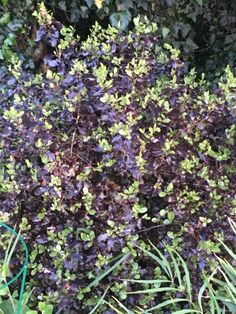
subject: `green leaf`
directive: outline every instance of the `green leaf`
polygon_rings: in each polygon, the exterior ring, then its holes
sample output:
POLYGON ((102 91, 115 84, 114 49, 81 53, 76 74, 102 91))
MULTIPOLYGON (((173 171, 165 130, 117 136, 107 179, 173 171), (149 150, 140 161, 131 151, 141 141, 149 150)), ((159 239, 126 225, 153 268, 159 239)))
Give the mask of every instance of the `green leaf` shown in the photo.
POLYGON ((0 60, 4 60, 4 56, 3 51, 4 50, 0 49, 0 60))
MULTIPOLYGON (((5 314, 11 314, 15 313, 18 304, 18 300, 17 300, 13 298, 12 301, 13 299, 13 303, 12 305, 12 303, 11 299, 4 300, 0 305, 0 310, 5 314), (13 304, 15 304, 14 305, 14 309, 13 307, 13 304)), ((21 312, 22 314, 26 314, 26 313, 31 310, 25 305, 24 305, 21 312)), ((42 313, 45 314, 53 314, 51 313, 42 313)), ((31 313, 34 314, 36 314, 35 313, 31 313)), ((1 314, 1 311, 0 313, 1 314)), ((37 311, 36 313, 37 314, 37 311)))
POLYGON ((123 12, 113 13, 110 17, 110 21, 113 27, 114 27, 121 30, 127 30, 129 24, 132 18, 132 16, 130 12, 128 11, 121 11, 123 12))
POLYGON ((175 216, 174 212, 171 211, 167 213, 167 217, 169 221, 170 220, 172 222, 174 220, 175 216))
POLYGON ((7 49, 7 46, 11 46, 15 44, 15 35, 13 34, 9 34, 4 41, 4 45, 7 49))
POLYGON ((3 15, 0 19, 0 26, 3 26, 7 24, 10 20, 10 14, 8 13, 7 13, 3 14, 3 15))
POLYGON ((85 0, 86 3, 89 9, 91 8, 94 2, 93 0, 85 0))
POLYGON ((197 44, 189 37, 188 37, 186 41, 186 45, 188 46, 189 50, 195 50, 199 48, 197 44))
POLYGON ((196 0, 196 1, 201 7, 203 4, 203 0, 196 0))
POLYGON ((122 1, 118 0, 118 1, 116 0, 116 3, 117 11, 124 11, 134 7, 133 0, 128 0, 122 1))
POLYGON ((8 4, 8 0, 0 0, 1 3, 5 6, 9 5, 8 4))
POLYGON ((165 39, 168 35, 170 31, 170 29, 166 27, 162 27, 162 37, 165 39))
POLYGON ((2 289, 0 289, 0 296, 4 296, 8 295, 8 288, 6 287, 2 289))
POLYGON ((63 0, 61 1, 59 1, 58 4, 59 8, 63 11, 66 11, 67 10, 66 6, 66 2, 63 0))
POLYGON ((139 209, 139 213, 146 213, 147 211, 147 207, 143 206, 140 206, 139 209))
POLYGON ((39 310, 40 310, 42 314, 52 314, 53 312, 53 305, 49 304, 47 304, 44 302, 39 302, 38 304, 39 310))
MULTIPOLYGON (((6 278, 6 277, 10 276, 11 272, 10 274, 9 264, 8 264, 4 262, 1 269, 1 281, 2 279, 2 278, 6 278)), ((0 295, 2 295, 1 293, 4 293, 4 291, 2 292, 0 292, 0 295)))
MULTIPOLYGON (((0 310, 3 311, 4 314, 11 314, 15 312, 15 308, 14 310, 13 305, 10 299, 9 299, 2 301, 2 303, 0 305, 0 310)), ((17 304, 17 300, 13 300, 15 307, 16 309, 17 304)))
POLYGON ((166 192, 169 193, 173 191, 174 187, 173 183, 171 183, 173 182, 169 183, 166 189, 166 192))

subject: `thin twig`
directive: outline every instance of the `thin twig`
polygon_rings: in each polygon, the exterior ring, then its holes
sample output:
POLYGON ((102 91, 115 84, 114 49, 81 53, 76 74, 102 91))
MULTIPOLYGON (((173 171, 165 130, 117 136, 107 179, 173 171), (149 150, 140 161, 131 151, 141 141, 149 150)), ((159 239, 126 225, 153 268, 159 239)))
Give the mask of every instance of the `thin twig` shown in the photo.
POLYGON ((163 227, 163 225, 155 225, 157 226, 148 227, 150 228, 143 229, 139 231, 136 232, 139 233, 140 233, 152 230, 152 229, 159 228, 163 227))
POLYGON ((77 125, 79 120, 80 114, 79 116, 79 112, 78 112, 75 124, 75 128, 73 133, 72 138, 70 150, 70 155, 72 158, 74 144, 75 140, 76 131, 77 129, 77 125))

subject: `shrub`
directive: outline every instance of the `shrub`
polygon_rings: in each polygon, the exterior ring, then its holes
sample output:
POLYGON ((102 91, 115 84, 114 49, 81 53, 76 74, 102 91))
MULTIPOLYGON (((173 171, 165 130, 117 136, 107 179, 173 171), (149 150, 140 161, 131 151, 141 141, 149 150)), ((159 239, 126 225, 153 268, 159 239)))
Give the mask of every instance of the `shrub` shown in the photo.
MULTIPOLYGON (((235 147, 235 122, 232 112, 232 96, 229 103, 225 96, 234 91, 235 79, 229 68, 221 84, 212 92, 203 78, 198 82, 193 70, 186 75, 185 66, 179 57, 179 52, 161 41, 157 34, 157 25, 135 19, 135 31, 124 34, 111 27, 103 31, 97 23, 87 41, 81 42, 73 33, 73 28, 60 28, 61 37, 56 38, 55 52, 44 57, 45 73, 34 74, 23 69, 19 60, 14 56, 6 67, 0 69, 0 117, 0 194, 2 219, 11 224, 19 224, 31 250, 29 284, 38 287, 33 291, 40 301, 49 301, 57 304, 58 309, 88 312, 109 287, 109 294, 124 300, 125 306, 155 306, 155 297, 126 296, 131 288, 128 283, 118 279, 131 277, 137 279, 144 275, 149 279, 158 269, 135 250, 134 244, 148 248, 143 241, 149 238, 156 246, 162 240, 178 251, 182 247, 182 256, 188 259, 195 286, 199 285, 199 277, 201 260, 213 258, 219 247, 213 240, 213 236, 225 231, 225 239, 229 240, 226 216, 235 215, 235 161, 233 154, 235 147), (138 256, 139 263, 133 260, 138 256)), ((37 34, 41 39, 50 40, 50 27, 44 30, 37 34)), ((110 308, 105 303, 100 309, 101 313, 110 308)))

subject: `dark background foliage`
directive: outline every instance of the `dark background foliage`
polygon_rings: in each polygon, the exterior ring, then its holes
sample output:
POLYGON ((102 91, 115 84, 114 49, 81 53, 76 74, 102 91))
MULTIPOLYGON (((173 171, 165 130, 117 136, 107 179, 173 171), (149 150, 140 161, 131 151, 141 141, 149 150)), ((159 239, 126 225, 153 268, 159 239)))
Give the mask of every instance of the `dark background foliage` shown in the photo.
POLYGON ((186 60, 191 62, 191 66, 195 65, 201 71, 208 71, 211 73, 219 67, 223 67, 235 61, 235 46, 236 8, 234 0, 219 1, 215 0, 186 0, 182 1, 174 0, 164 0, 148 1, 132 0, 120 1, 108 0, 103 2, 102 8, 97 8, 93 1, 63 1, 57 2, 49 1, 45 3, 51 8, 58 19, 75 24, 78 32, 85 35, 89 29, 88 25, 92 25, 95 20, 101 21, 104 27, 110 22, 113 26, 117 26, 119 21, 121 29, 133 28, 132 18, 138 14, 146 15, 152 20, 157 22, 161 27, 161 31, 164 37, 183 52, 186 60))
MULTIPOLYGON (((127 0, 123 1, 107 0, 102 1, 86 0, 60 1, 48 0, 44 2, 50 10, 51 9, 56 19, 67 25, 73 25, 83 40, 89 35, 91 26, 98 20, 104 28, 110 23, 114 26, 125 30, 132 29, 133 25, 132 19, 139 14, 146 15, 152 20, 157 22, 160 26, 159 30, 162 34, 164 38, 182 51, 185 61, 196 67, 199 72, 204 71, 214 76, 217 70, 220 74, 222 68, 229 64, 233 64, 235 60, 235 30, 236 26, 235 21, 236 10, 235 1, 231 0, 225 0, 221 1, 213 0, 157 0, 153 1, 127 0)), ((31 28, 34 23, 30 17, 39 2, 31 0, 29 1, 21 0, 17 2, 9 0, 0 5, 0 10, 4 13, 10 14, 10 20, 6 24, 7 19, 2 23, 0 40, 2 44, 7 37, 8 39, 3 46, 1 55, 9 56, 9 49, 15 51, 23 51, 21 45, 26 44, 28 35, 28 45, 34 34, 36 30, 31 28), (25 30, 26 34, 22 36, 22 24, 25 30)), ((32 54, 32 50, 30 50, 28 56, 32 54)))

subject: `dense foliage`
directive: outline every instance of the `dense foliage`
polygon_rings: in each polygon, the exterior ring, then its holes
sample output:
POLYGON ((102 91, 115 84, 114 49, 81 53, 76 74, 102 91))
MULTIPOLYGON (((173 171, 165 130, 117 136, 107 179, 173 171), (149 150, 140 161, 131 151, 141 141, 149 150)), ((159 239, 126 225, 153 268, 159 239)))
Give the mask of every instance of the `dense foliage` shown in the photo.
POLYGON ((146 15, 153 21, 161 25, 160 32, 164 38, 177 48, 181 50, 183 57, 200 71, 204 70, 215 75, 216 70, 220 70, 224 66, 235 61, 236 52, 235 48, 236 14, 236 8, 235 1, 231 0, 220 1, 216 0, 141 0, 106 0, 57 1, 51 0, 45 2, 53 11, 58 19, 72 23, 77 26, 79 34, 88 34, 89 26, 96 20, 106 26, 109 22, 113 26, 123 30, 132 29, 133 26, 132 19, 139 14, 146 15))
POLYGON ((30 1, 21 1, 13 2, 5 0, 6 1, 0 1, 0 63, 8 62, 12 56, 16 55, 21 58, 21 60, 25 62, 25 67, 31 68, 35 67, 32 61, 30 61, 33 49, 34 43, 31 37, 32 31, 32 25, 33 25, 31 16, 33 11, 35 7, 34 3, 30 1))
POLYGON ((211 74, 211 79, 217 75, 216 71, 222 72, 222 68, 228 64, 232 65, 235 61, 235 45, 236 11, 235 1, 228 0, 224 1, 210 0, 167 0, 165 1, 154 1, 156 10, 152 9, 149 13, 153 20, 157 21, 162 27, 162 33, 174 46, 180 49, 185 60, 195 66, 199 72, 203 71, 211 74))
MULTIPOLYGON (((82 42, 74 34, 72 28, 63 26, 41 11, 36 16, 40 25, 36 38, 37 42, 46 42, 51 49, 44 59, 44 70, 35 73, 22 67, 22 62, 13 54, 7 65, 0 68, 0 196, 2 219, 11 225, 18 224, 25 236, 31 253, 30 259, 29 286, 35 286, 34 297, 54 303, 59 310, 88 313, 109 286, 108 294, 121 299, 128 308, 154 306, 158 300, 153 296, 136 295, 132 296, 126 295, 135 285, 120 278, 157 278, 161 270, 134 248, 136 244, 148 250, 147 238, 160 248, 166 245, 179 251, 188 262, 193 282, 193 290, 197 291, 201 285, 200 275, 206 263, 211 271, 218 262, 213 253, 220 253, 220 243, 215 240, 215 236, 223 238, 230 244, 233 240, 226 218, 236 213, 236 201, 234 187, 236 183, 235 144, 235 121, 234 94, 236 80, 229 68, 217 87, 211 91, 203 76, 199 82, 193 70, 186 75, 186 67, 179 57, 179 52, 167 44, 163 44, 154 23, 143 23, 135 19, 135 30, 126 34, 118 32, 116 28, 109 27, 104 30, 96 23, 87 40, 82 42), (117 261, 121 261, 113 272, 109 271, 97 287, 95 279, 117 261)), ((99 308, 100 313, 113 313, 108 305, 104 304, 99 308)), ((170 298, 169 294, 161 296, 164 301, 170 298)))

